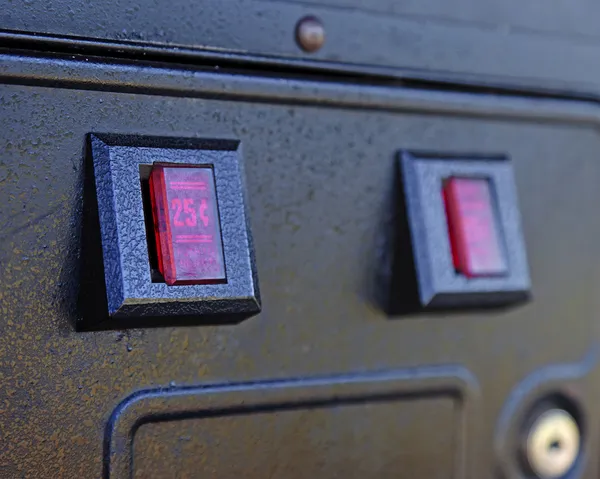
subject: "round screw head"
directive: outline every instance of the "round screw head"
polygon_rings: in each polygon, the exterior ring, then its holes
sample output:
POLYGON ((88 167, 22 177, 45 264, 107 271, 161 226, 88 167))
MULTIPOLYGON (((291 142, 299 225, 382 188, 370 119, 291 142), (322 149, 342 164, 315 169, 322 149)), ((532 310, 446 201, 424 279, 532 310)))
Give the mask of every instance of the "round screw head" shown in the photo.
POLYGON ((532 471, 536 476, 542 479, 558 479, 568 473, 575 463, 580 452, 581 434, 576 421, 569 413, 561 409, 549 409, 536 418, 526 435, 525 448, 525 455, 532 471))
POLYGON ((320 49, 323 45, 325 41, 325 32, 324 27, 321 21, 315 17, 312 16, 308 16, 301 19, 296 26, 296 40, 301 49, 307 52, 314 52, 320 49))

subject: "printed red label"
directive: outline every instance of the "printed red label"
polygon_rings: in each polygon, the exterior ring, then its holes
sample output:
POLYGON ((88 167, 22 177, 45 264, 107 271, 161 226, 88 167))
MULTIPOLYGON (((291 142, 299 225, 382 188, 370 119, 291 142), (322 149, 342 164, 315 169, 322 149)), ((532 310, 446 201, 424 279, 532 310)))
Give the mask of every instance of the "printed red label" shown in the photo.
POLYGON ((220 224, 218 212, 213 171, 210 167, 175 166, 154 165, 150 179, 151 193, 158 252, 159 268, 167 284, 174 285, 222 282, 226 279, 220 224))
POLYGON ((455 177, 447 179, 444 183, 443 189, 454 267, 460 273, 468 277, 494 276, 506 273, 507 267, 501 237, 501 231, 496 215, 496 210, 489 180, 481 178, 468 178, 455 177))

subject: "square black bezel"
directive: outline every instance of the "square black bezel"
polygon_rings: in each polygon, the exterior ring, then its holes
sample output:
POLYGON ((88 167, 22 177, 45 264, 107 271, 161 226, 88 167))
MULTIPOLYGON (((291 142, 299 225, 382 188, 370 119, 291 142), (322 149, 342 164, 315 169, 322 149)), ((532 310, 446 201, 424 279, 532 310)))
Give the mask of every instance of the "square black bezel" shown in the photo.
POLYGON ((416 310, 505 306, 526 300, 529 296, 531 286, 516 189, 511 161, 503 156, 447 155, 402 151, 399 156, 401 180, 403 217, 408 231, 411 257, 409 262, 404 258, 405 265, 410 262, 410 268, 401 268, 398 274, 405 275, 402 281, 395 283, 408 285, 410 275, 416 287, 406 287, 407 291, 415 291, 417 298, 405 297, 401 291, 393 292, 392 310, 399 312, 412 312, 416 310), (486 277, 468 278, 454 270, 447 220, 442 191, 444 181, 453 177, 487 178, 491 184, 502 243, 504 247, 508 269, 504 275, 486 277))
POLYGON ((89 138, 96 192, 108 310, 108 314, 112 319, 150 318, 160 322, 161 316, 169 324, 168 317, 185 317, 189 321, 205 322, 206 316, 222 317, 226 323, 233 317, 238 321, 260 312, 260 300, 254 255, 244 196, 243 172, 239 142, 234 140, 211 140, 155 138, 91 134, 89 138), (212 167, 214 174, 227 278, 225 283, 169 286, 164 283, 152 281, 140 173, 140 167, 150 166, 155 163, 165 163, 212 167))

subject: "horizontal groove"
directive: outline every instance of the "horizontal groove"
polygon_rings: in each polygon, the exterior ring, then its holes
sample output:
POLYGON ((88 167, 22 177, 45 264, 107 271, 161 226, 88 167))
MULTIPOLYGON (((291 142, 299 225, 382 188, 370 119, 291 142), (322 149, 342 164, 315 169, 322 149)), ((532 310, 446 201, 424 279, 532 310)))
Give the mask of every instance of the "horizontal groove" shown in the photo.
MULTIPOLYGON (((290 59, 260 55, 251 55, 245 52, 205 48, 193 48, 185 45, 152 43, 129 40, 125 41, 87 38, 71 36, 59 36, 40 34, 29 34, 0 30, 0 41, 3 48, 28 51, 34 54, 72 54, 149 62, 158 62, 184 66, 235 68, 259 71, 272 71, 276 69, 283 72, 300 70, 310 73, 326 72, 328 76, 345 75, 344 70, 349 68, 343 64, 331 64, 323 61, 290 59)), ((354 72, 360 76, 361 72, 354 72)))
POLYGON ((408 69, 330 62, 315 60, 274 57, 222 50, 191 48, 187 46, 169 45, 131 41, 89 39, 80 37, 33 34, 4 30, 0 30, 0 41, 5 52, 19 52, 24 55, 42 55, 51 58, 64 58, 71 55, 94 57, 94 61, 112 63, 122 61, 145 65, 166 66, 170 68, 219 70, 230 73, 289 78, 415 88, 419 89, 558 99, 598 101, 598 95, 586 92, 568 90, 562 87, 544 87, 539 85, 513 85, 509 79, 498 79, 436 71, 419 71, 408 69))
POLYGON ((152 95, 244 101, 258 103, 297 105, 343 109, 359 109, 437 115, 447 115, 559 123, 600 124, 600 110, 596 102, 557 98, 473 93, 465 91, 445 91, 393 85, 359 84, 338 80, 323 81, 318 79, 286 78, 279 76, 261 76, 241 72, 235 73, 212 69, 182 69, 167 65, 116 62, 73 55, 67 58, 9 54, 0 52, 0 83, 152 95))

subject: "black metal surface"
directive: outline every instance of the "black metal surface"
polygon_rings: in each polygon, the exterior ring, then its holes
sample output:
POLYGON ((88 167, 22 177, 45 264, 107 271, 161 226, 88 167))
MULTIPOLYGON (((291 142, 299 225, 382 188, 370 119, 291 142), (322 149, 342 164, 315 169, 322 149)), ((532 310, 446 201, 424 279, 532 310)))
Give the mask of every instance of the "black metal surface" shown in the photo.
POLYGON ((355 69, 375 67, 405 69, 410 76, 452 78, 459 82, 462 75, 472 75, 480 81, 518 84, 532 88, 554 87, 570 91, 579 90, 597 94, 600 90, 600 73, 595 65, 600 46, 595 22, 598 6, 590 0, 554 3, 550 9, 540 0, 524 5, 516 0, 507 3, 499 0, 448 2, 398 2, 390 0, 372 1, 365 4, 356 0, 338 1, 204 0, 201 5, 185 0, 168 1, 162 0, 145 1, 111 0, 77 3, 66 0, 52 0, 44 3, 15 0, 4 7, 2 27, 5 44, 38 39, 36 48, 51 52, 57 43, 71 49, 79 43, 79 49, 116 46, 116 50, 136 50, 140 58, 157 49, 168 56, 187 56, 201 62, 205 52, 223 58, 230 54, 263 57, 267 62, 276 58, 300 61, 315 60, 327 69, 326 63, 353 64, 355 69), (305 54, 295 42, 295 27, 300 18, 315 15, 325 24, 327 42, 317 53, 305 54))
MULTIPOLYGON (((167 475, 169 470, 160 465, 162 457, 150 457, 147 447, 140 447, 135 443, 148 433, 142 432, 144 426, 185 421, 209 424, 201 435, 188 438, 190 449, 202 449, 208 435, 213 440, 225 440, 229 451, 236 449, 240 456, 249 455, 240 463, 224 464, 218 459, 206 458, 195 472, 200 476, 211 472, 210 466, 223 470, 238 469, 236 474, 253 477, 281 467, 278 461, 257 460, 255 450, 247 445, 255 433, 269 448, 258 453, 275 455, 286 449, 292 451, 300 438, 281 444, 276 440, 278 419, 288 412, 300 412, 302 416, 294 421, 300 435, 304 426, 313 432, 312 443, 298 447, 306 461, 296 463, 293 470, 286 471, 286 477, 305 477, 307 472, 336 475, 346 470, 347 477, 361 477, 365 474, 387 477, 408 477, 421 471, 431 477, 446 477, 451 470, 456 477, 468 477, 473 467, 473 458, 466 458, 465 450, 475 447, 476 410, 479 393, 478 386, 469 372, 458 366, 443 367, 424 367, 401 370, 277 381, 208 385, 201 387, 142 391, 125 399, 115 410, 107 426, 105 441, 105 476, 112 478, 133 477, 136 452, 167 475), (446 428, 421 457, 413 459, 411 468, 400 471, 399 467, 404 454, 398 454, 399 443, 389 442, 390 430, 378 435, 377 431, 392 414, 397 426, 419 434, 428 434, 428 427, 446 428), (364 438, 353 445, 360 456, 353 459, 343 450, 356 440, 340 441, 339 431, 344 424, 335 424, 330 434, 338 458, 328 467, 328 454, 319 454, 316 449, 328 438, 320 436, 326 432, 327 415, 349 422, 354 435, 364 438), (360 405, 369 405, 361 412, 376 420, 374 424, 363 423, 353 428, 351 423, 358 420, 359 408, 347 416, 341 411, 360 405), (269 425, 263 429, 260 424, 253 424, 250 430, 244 430, 244 418, 253 416, 269 425), (444 461, 442 468, 429 464, 426 458, 433 456, 444 461), (417 423, 409 417, 425 404, 417 423), (221 427, 229 431, 221 438, 217 432, 221 427), (312 454, 317 454, 321 462, 309 459, 312 454), (230 419, 221 425, 215 419, 230 419), (241 423, 242 428, 235 430, 236 423, 241 423), (460 428, 461 434, 456 434, 455 427, 460 428)), ((189 468, 188 458, 189 452, 183 455, 189 468)), ((171 448, 165 444, 162 449, 166 452, 171 448)), ((150 435, 150 443, 158 439, 150 435)), ((187 469, 178 467, 184 475, 187 469)))
MULTIPOLYGON (((104 319, 113 318, 117 327, 128 327, 127 318, 146 317, 145 321, 135 321, 136 326, 169 324, 179 316, 186 317, 188 322, 237 322, 261 311, 252 242, 248 228, 242 178, 243 172, 239 157, 239 142, 232 140, 195 140, 92 135, 90 141, 95 173, 96 190, 90 194, 97 193, 104 266, 101 270, 87 271, 91 276, 105 279, 108 308, 104 319), (177 164, 209 165, 214 169, 227 277, 226 283, 170 287, 165 284, 152 282, 139 167, 155 162, 167 162, 177 164)), ((90 289, 103 289, 98 281, 81 292, 84 296, 90 294, 90 289)), ((83 323, 90 323, 83 317, 83 323)))
MULTIPOLYGON (((594 4, 521 5, 465 2, 461 4, 374 2, 368 7, 346 0, 319 4, 249 1, 239 2, 167 3, 70 2, 13 3, 3 10, 0 61, 0 330, 0 477, 288 477, 381 477, 526 478, 519 451, 523 425, 533 407, 546 398, 560 398, 576 411, 583 430, 582 452, 567 479, 597 477, 600 440, 598 341, 600 220, 597 158, 600 111, 595 102, 575 101, 597 92, 594 4), (103 315, 108 306, 96 272, 103 270, 101 248, 87 235, 97 218, 88 192, 95 190, 86 139, 90 133, 132 138, 195 139, 208 149, 231 139, 243 145, 244 174, 262 296, 262 313, 237 325, 194 325, 172 318, 152 330, 128 318, 129 330, 76 331, 85 310, 103 315), (534 300, 513 309, 434 314, 391 320, 380 297, 387 290, 398 236, 398 153, 403 150, 504 155, 512 160, 534 300), (314 56, 301 53, 293 39, 297 19, 306 14, 317 14, 325 25, 326 43, 314 56), (406 74, 457 80, 451 91, 411 88, 390 78, 406 74), (510 88, 499 93, 485 88, 498 79, 510 88)), ((142 232, 136 246, 146 248, 142 232)))
MULTIPOLYGON (((597 203, 595 107, 582 104, 541 100, 500 99, 457 94, 423 93, 393 89, 272 81, 222 75, 218 82, 235 99, 236 85, 245 84, 244 101, 237 101, 7 85, 2 88, 4 181, 2 302, 5 329, 1 351, 9 421, 2 421, 3 434, 11 436, 11 446, 2 456, 3 474, 13 478, 21 468, 27 475, 94 476, 101 470, 103 426, 120 400, 136 390, 175 385, 300 377, 427 365, 461 364, 476 377, 482 392, 478 433, 479 452, 465 451, 466 457, 478 457, 472 477, 484 477, 500 459, 492 448, 498 417, 509 394, 525 376, 550 363, 576 362, 597 338, 597 269, 593 258, 600 236, 600 223, 590 216, 582 228, 580 209, 597 203), (83 144, 89 131, 158 136, 168 131, 175 137, 238 138, 243 145, 248 193, 264 312, 242 325, 131 330, 128 334, 106 331, 75 333, 71 320, 79 288, 79 242, 84 172, 83 144), (391 250, 388 232, 395 223, 392 205, 397 152, 404 148, 416 150, 503 152, 513 160, 536 301, 508 312, 487 312, 441 318, 424 316, 418 320, 391 321, 372 298, 383 259, 391 250), (56 445, 65 459, 55 458, 41 441, 56 430, 56 445), (273 85, 273 104, 266 104, 261 85, 273 85), (43 402, 44 417, 29 408, 43 402), (24 462, 24 448, 39 452, 24 462), (570 193, 555 202, 557 188, 570 193), (23 377, 39 382, 24 388, 23 377)), ((210 95, 212 78, 198 73, 190 78, 197 96, 210 95)), ((429 434, 423 431, 411 438, 415 454, 427 444, 429 434)), ((596 431, 600 417, 588 406, 588 430, 596 431)), ((128 69, 102 67, 115 83, 128 69)), ((587 406, 595 403, 595 381, 581 399, 587 406)), ((283 442, 295 429, 268 431, 283 442)), ((581 467, 592 478, 597 465, 589 459, 581 467)), ((223 450, 213 451, 224 461, 236 461, 223 450)), ((77 68, 90 66, 76 61, 70 73, 77 80, 77 68)), ((279 465, 284 472, 296 467, 293 461, 279 465)), ((593 450, 598 436, 588 435, 586 439, 593 450)), ((145 93, 161 92, 146 84, 145 93)))

